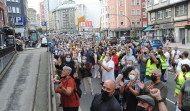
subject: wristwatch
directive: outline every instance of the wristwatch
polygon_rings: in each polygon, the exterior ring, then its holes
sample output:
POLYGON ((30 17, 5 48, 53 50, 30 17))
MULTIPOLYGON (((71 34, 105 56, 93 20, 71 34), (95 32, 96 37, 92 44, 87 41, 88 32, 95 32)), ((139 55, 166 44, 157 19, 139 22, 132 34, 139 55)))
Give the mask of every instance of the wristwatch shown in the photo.
POLYGON ((157 100, 158 103, 163 102, 164 102, 164 99, 160 99, 162 100, 157 100))

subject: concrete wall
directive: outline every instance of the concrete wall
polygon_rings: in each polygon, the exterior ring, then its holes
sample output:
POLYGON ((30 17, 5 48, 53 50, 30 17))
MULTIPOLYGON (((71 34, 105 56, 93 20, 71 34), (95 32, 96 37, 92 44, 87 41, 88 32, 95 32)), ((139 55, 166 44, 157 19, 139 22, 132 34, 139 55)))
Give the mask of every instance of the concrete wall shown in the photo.
POLYGON ((5 56, 1 58, 0 59, 0 75, 4 69, 10 61, 15 54, 16 54, 14 50, 13 52, 8 54, 5 56))

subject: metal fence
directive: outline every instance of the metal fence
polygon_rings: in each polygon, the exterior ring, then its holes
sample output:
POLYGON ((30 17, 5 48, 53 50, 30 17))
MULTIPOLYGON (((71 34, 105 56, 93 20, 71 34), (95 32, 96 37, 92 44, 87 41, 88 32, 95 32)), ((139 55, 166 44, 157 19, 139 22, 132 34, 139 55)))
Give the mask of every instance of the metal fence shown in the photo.
POLYGON ((14 51, 14 49, 15 51, 14 46, 9 46, 9 47, 2 49, 0 49, 0 58, 14 51))

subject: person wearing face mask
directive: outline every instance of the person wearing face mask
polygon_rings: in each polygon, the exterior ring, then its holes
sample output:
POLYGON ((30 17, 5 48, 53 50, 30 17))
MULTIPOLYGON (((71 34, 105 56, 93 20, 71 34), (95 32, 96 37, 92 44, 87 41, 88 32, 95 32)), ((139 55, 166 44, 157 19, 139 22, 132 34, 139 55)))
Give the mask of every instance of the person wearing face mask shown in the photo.
MULTIPOLYGON (((138 58, 139 56, 138 61, 138 62, 140 65, 140 80, 141 82, 144 81, 145 77, 146 69, 146 62, 143 62, 140 58, 141 54, 140 56, 140 52, 138 58)), ((150 59, 149 53, 149 49, 146 48, 142 50, 145 50, 143 51, 144 53, 144 58, 148 59, 146 60, 150 59)))
POLYGON ((102 87, 101 94, 97 94, 95 95, 90 108, 90 111, 121 111, 120 105, 113 95, 115 91, 115 82, 112 80, 109 80, 105 81, 102 87))
POLYGON ((177 64, 175 61, 177 61, 179 57, 181 54, 180 50, 179 52, 177 45, 174 49, 175 50, 172 50, 171 54, 171 58, 175 60, 172 61, 173 71, 176 72, 176 68, 177 64))
POLYGON ((127 64, 126 65, 127 61, 128 60, 132 60, 135 65, 137 64, 137 60, 136 59, 132 54, 132 49, 130 48, 127 49, 127 54, 123 57, 121 61, 121 64, 124 68, 127 64))
POLYGON ((161 65, 161 70, 162 74, 161 77, 161 81, 165 82, 165 79, 164 78, 167 67, 166 64, 167 59, 162 50, 159 49, 158 52, 158 56, 160 57, 161 65))
POLYGON ((82 76, 82 80, 84 87, 84 95, 88 94, 87 93, 86 82, 87 80, 90 88, 90 90, 92 95, 94 95, 92 84, 91 80, 92 74, 90 71, 91 69, 90 65, 87 61, 87 57, 83 56, 82 58, 82 62, 80 67, 79 70, 82 76))
MULTIPOLYGON (((178 100, 178 97, 181 87, 181 85, 186 81, 184 80, 188 80, 186 79, 190 77, 190 69, 189 65, 185 64, 184 63, 181 67, 182 71, 180 72, 175 73, 177 74, 174 80, 176 82, 176 86, 175 90, 174 97, 178 100)), ((178 108, 178 101, 177 102, 176 107, 176 111, 180 111, 178 108)))
POLYGON ((164 77, 164 82, 166 82, 168 77, 168 70, 170 63, 169 64, 170 56, 170 55, 166 48, 163 48, 163 51, 166 58, 167 59, 166 64, 166 71, 164 77))
MULTIPOLYGON (((98 68, 100 75, 101 83, 99 84, 102 84, 102 74, 101 65, 99 63, 99 70, 98 68)), ((105 52, 103 52, 102 55, 99 60, 103 62, 104 60, 105 62, 105 52)))
POLYGON ((159 102, 164 102, 166 106, 166 99, 168 91, 167 85, 163 82, 160 80, 162 72, 161 74, 161 71, 158 69, 153 69, 151 75, 151 81, 148 81, 144 84, 138 80, 137 79, 137 83, 140 89, 141 89, 140 91, 140 95, 151 95, 150 93, 151 89, 156 88, 158 88, 160 90, 161 94, 161 99, 159 100, 154 100, 158 102, 155 103, 155 108, 154 106, 153 111, 159 111, 159 105, 158 107, 159 103, 158 105, 159 102))
POLYGON ((126 48, 128 47, 125 47, 121 48, 119 59, 118 58, 119 63, 118 64, 119 68, 118 73, 120 73, 123 67, 123 65, 121 63, 122 58, 126 55, 126 48))
POLYGON ((58 87, 54 87, 54 89, 56 93, 60 93, 61 97, 61 104, 63 108, 64 111, 78 111, 78 109, 80 105, 79 97, 76 91, 77 91, 76 85, 74 80, 71 76, 70 78, 70 74, 72 70, 70 67, 66 66, 63 67, 62 76, 61 74, 62 78, 60 81, 61 82, 58 87))
POLYGON ((119 57, 120 56, 116 55, 116 50, 114 48, 112 51, 112 60, 114 63, 115 64, 114 71, 115 79, 118 75, 118 68, 119 70, 118 65, 118 61, 119 57))
POLYGON ((189 52, 185 51, 181 53, 182 60, 179 61, 177 67, 177 71, 180 72, 181 70, 181 66, 184 64, 186 64, 190 66, 190 60, 187 58, 189 54, 187 53, 189 52))
POLYGON ((107 80, 111 80, 115 81, 114 71, 114 67, 115 67, 114 63, 111 59, 111 55, 112 56, 110 53, 106 53, 105 60, 104 62, 103 60, 103 62, 99 60, 98 62, 101 67, 102 75, 103 80, 101 81, 105 82, 107 80))
POLYGON ((137 105, 137 101, 136 96, 140 95, 139 94, 140 88, 138 86, 136 80, 137 82, 138 76, 138 72, 134 70, 132 70, 129 74, 129 81, 126 86, 125 84, 124 86, 124 82, 120 81, 120 87, 121 85, 120 89, 120 93, 123 94, 124 99, 126 103, 126 105, 127 107, 124 106, 124 108, 125 110, 123 111, 135 111, 137 105))
POLYGON ((67 54, 65 58, 65 61, 64 66, 69 66, 72 70, 71 74, 69 75, 73 78, 75 77, 73 76, 76 71, 75 67, 73 66, 75 66, 75 62, 72 60, 72 56, 69 54, 67 54))

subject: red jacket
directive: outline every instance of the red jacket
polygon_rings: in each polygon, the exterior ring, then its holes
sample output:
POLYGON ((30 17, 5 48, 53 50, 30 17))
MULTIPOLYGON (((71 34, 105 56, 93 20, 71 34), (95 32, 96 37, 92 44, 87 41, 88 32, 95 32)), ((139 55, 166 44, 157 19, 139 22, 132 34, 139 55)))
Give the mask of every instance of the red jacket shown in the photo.
POLYGON ((114 62, 115 66, 114 71, 117 71, 119 69, 118 64, 119 60, 118 62, 119 56, 115 54, 114 56, 113 54, 112 61, 114 62))

